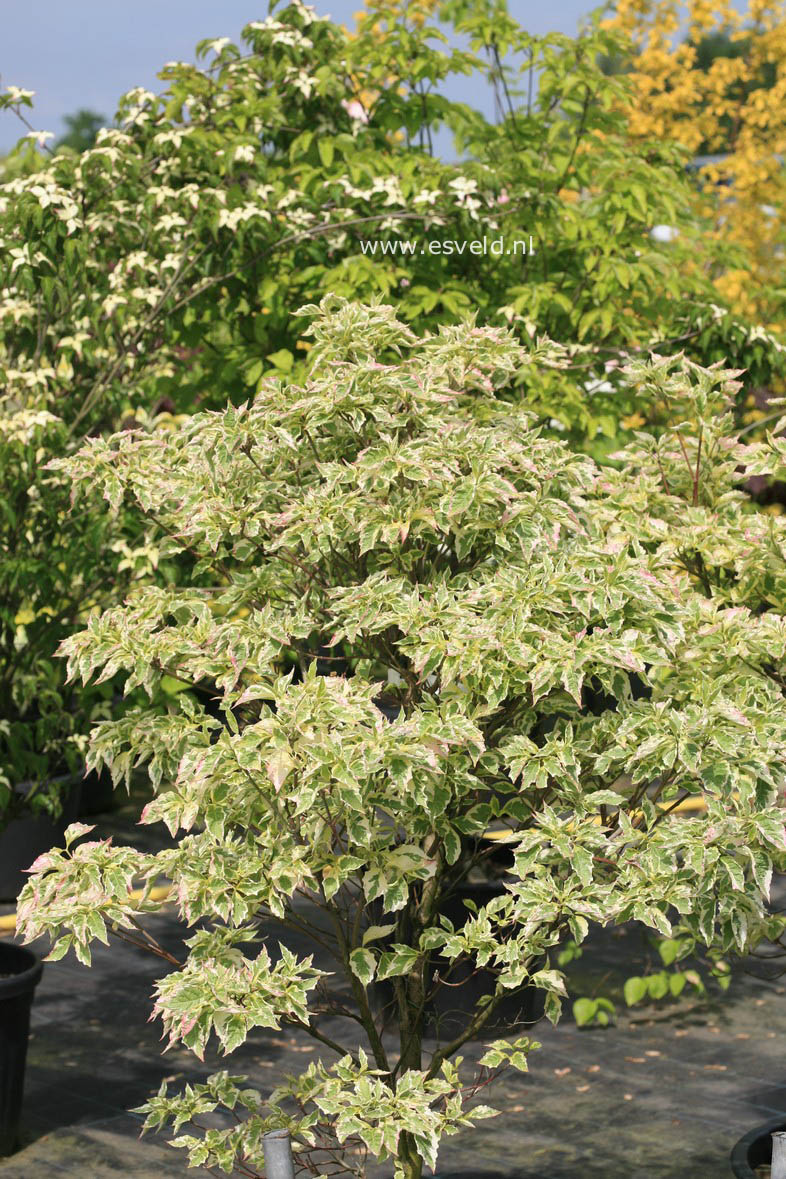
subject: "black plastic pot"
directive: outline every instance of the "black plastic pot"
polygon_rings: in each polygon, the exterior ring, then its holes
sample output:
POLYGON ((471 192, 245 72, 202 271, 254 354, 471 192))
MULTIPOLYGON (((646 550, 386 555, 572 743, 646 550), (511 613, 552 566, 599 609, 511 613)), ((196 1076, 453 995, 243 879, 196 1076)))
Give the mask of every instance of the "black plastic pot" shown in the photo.
POLYGON ((43 967, 38 958, 29 950, 9 942, 0 941, 0 1156, 9 1154, 17 1147, 22 1101, 31 1005, 35 988, 40 980, 43 967))
MULTIPOLYGON (((63 809, 59 818, 53 819, 47 815, 23 815, 12 820, 0 833, 0 901, 15 901, 27 879, 26 871, 37 857, 54 846, 62 846, 65 829, 75 821, 79 812, 80 796, 80 783, 78 778, 68 778, 60 780, 63 788, 63 809)), ((20 784, 16 790, 22 794, 26 793, 25 784, 20 784)))
POLYGON ((756 1179, 756 1168, 770 1164, 772 1156, 772 1132, 786 1130, 786 1117, 782 1116, 778 1118, 754 1128, 738 1141, 731 1152, 731 1168, 735 1179, 756 1179))
POLYGON ((92 771, 81 780, 80 791, 79 816, 88 818, 100 814, 109 812, 116 809, 118 805, 118 797, 115 792, 111 774, 108 770, 104 769, 99 773, 92 771))

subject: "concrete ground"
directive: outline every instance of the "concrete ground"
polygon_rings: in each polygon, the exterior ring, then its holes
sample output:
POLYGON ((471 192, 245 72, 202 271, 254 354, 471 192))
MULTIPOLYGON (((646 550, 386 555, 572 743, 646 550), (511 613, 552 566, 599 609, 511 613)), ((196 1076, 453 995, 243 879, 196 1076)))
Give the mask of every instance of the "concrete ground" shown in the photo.
MULTIPOLYGON (((483 1097, 503 1114, 444 1144, 439 1173, 475 1177, 482 1173, 506 1179, 716 1179, 731 1175, 727 1160, 733 1144, 745 1131, 782 1113, 786 1123, 786 987, 737 971, 729 993, 709 1003, 682 1001, 619 1012, 615 1027, 579 1031, 568 1014, 556 1029, 541 1020, 534 1033, 544 1047, 532 1057, 529 1075, 510 1074, 483 1097)), ((22 1150, 0 1162, 0 1179, 36 1179, 48 1175, 85 1179, 163 1179, 188 1175, 182 1156, 154 1138, 139 1140, 140 1118, 131 1113, 165 1077, 193 1081, 226 1065, 224 1058, 208 1055, 204 1066, 184 1050, 161 1055, 154 1026, 147 1023, 153 980, 161 973, 157 959, 121 942, 106 950, 98 946, 89 971, 70 959, 46 966, 34 1006, 26 1086, 22 1150)), ((316 1053, 306 1035, 259 1031, 228 1061, 232 1072, 244 1074, 261 1090, 272 1088, 282 1073, 300 1071, 316 1053)), ((647 951, 636 929, 595 935, 581 961, 583 994, 600 979, 612 992, 626 975, 641 972, 647 951)), ((99 829, 131 841, 133 807, 99 820, 99 829)), ((172 910, 155 919, 155 935, 173 949, 184 933, 172 910)), ((464 1058, 479 1054, 469 1045, 464 1058)))

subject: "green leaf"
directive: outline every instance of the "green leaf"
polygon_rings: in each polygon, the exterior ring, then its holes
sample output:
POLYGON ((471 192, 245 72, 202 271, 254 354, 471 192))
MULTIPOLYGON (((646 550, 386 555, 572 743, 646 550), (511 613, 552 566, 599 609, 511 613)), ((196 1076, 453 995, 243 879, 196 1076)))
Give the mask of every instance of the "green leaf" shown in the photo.
POLYGON ((386 937, 396 929, 396 923, 391 923, 383 925, 377 925, 369 926, 364 933, 362 941, 364 946, 375 940, 386 937))
POLYGON ((669 966, 676 960, 682 949, 682 943, 677 939, 664 938, 658 942, 658 950, 662 961, 665 966, 669 966))
POLYGON ((277 369, 285 373, 291 373, 294 363, 294 356, 288 349, 281 349, 273 353, 267 355, 266 359, 277 369))
POLYGON ((659 972, 648 977, 646 981, 649 997, 655 1000, 659 1000, 665 997, 669 992, 670 987, 669 976, 666 972, 659 972))
POLYGON ((579 1027, 585 1026, 593 1022, 598 1012, 598 1005, 596 1001, 589 998, 584 997, 576 1000, 573 1004, 573 1013, 575 1021, 579 1027))
POLYGON ((419 952, 410 947, 398 944, 393 946, 392 951, 381 953, 376 976, 381 981, 388 978, 404 975, 409 973, 420 958, 419 952))
POLYGON ((670 994, 676 998, 681 994, 688 980, 684 973, 678 972, 670 975, 669 980, 669 986, 670 994))
POLYGON ((351 952, 349 961, 352 972, 364 986, 368 986, 374 979, 377 963, 374 955, 370 950, 359 948, 351 952))
POLYGON ((317 142, 320 159, 324 167, 328 168, 332 165, 334 156, 334 142, 330 139, 324 137, 320 137, 317 142))
POLYGON ((632 1006, 641 1001, 647 995, 648 989, 647 979, 640 977, 634 976, 626 979, 623 989, 624 997, 627 1005, 632 1006))

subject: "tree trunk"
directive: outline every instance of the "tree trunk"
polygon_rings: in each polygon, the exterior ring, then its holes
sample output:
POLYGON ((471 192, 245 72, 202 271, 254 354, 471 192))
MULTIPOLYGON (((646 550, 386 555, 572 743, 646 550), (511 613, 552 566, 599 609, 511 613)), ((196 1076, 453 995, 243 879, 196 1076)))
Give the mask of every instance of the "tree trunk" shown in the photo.
POLYGON ((412 1135, 404 1132, 399 1139, 398 1154, 398 1161, 402 1166, 405 1179, 422 1179, 423 1167, 423 1160, 418 1152, 412 1135))

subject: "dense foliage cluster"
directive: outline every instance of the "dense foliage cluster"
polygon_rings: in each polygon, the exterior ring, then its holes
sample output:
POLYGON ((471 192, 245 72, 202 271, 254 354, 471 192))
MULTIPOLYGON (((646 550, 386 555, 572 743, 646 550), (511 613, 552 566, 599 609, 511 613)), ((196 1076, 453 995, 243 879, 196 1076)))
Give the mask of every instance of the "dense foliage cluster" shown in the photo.
MULTIPOLYGON (((784 930, 767 906, 771 874, 786 862, 783 798, 786 743, 786 517, 761 511, 749 494, 755 481, 786 484, 786 446, 773 389, 783 372, 780 286, 784 25, 779 6, 753 0, 747 17, 692 2, 686 40, 673 0, 618 0, 609 20, 591 19, 577 37, 531 37, 498 0, 371 0, 351 33, 295 0, 245 27, 239 46, 222 37, 161 70, 162 92, 131 91, 108 129, 82 111, 65 146, 32 131, 0 169, 0 827, 24 806, 56 808, 59 776, 85 762, 121 781, 146 772, 152 789, 141 823, 164 823, 173 839, 156 854, 115 845, 73 825, 65 848, 41 856, 18 907, 19 930, 89 964, 91 941, 116 933, 157 954, 166 965, 153 1004, 170 1044, 232 1053, 260 1028, 297 1027, 326 1049, 325 1058, 263 1096, 229 1073, 149 1100, 147 1127, 170 1126, 192 1165, 260 1173, 264 1132, 286 1125, 303 1168, 363 1176, 366 1156, 394 1161, 397 1179, 419 1179, 445 1137, 492 1113, 475 1097, 507 1067, 525 1069, 536 1043, 518 1027, 496 1039, 511 999, 556 1021, 566 992, 564 969, 593 927, 636 920, 660 938, 665 971, 626 983, 626 1001, 681 991, 688 955, 703 948, 716 963, 784 930), (190 931, 182 960, 157 943, 145 919, 162 904, 152 886, 166 878, 190 931), (494 91, 495 119, 441 93, 453 73, 494 91), (481 972, 490 992, 477 1006, 472 988, 446 1023, 439 1014, 481 972), (461 1061, 464 1043, 485 1041, 478 1072, 461 1061), (718 150, 727 154, 696 174, 693 153, 718 150), (435 136, 453 136, 456 160, 434 150, 435 136), (751 407, 772 433, 745 424, 751 407)), ((575 1004, 578 1022, 607 1022, 611 1005, 599 995, 575 1004)), ((10 87, 0 104, 26 121, 32 93, 10 87)))
MULTIPOLYGON (((755 342, 747 326, 711 302, 714 287, 701 276, 711 258, 690 208, 690 185, 678 153, 656 134, 631 139, 625 112, 629 82, 604 74, 598 59, 620 48, 619 36, 592 25, 579 37, 532 37, 498 6, 451 4, 447 12, 474 52, 445 48, 440 30, 426 22, 433 6, 426 0, 401 7, 374 6, 354 35, 296 3, 246 27, 240 48, 223 39, 199 46, 205 66, 171 62, 161 71, 164 92, 132 91, 119 106, 116 128, 101 131, 96 146, 80 155, 57 153, 40 172, 13 180, 2 191, 3 376, 10 394, 24 404, 58 405, 79 428, 111 424, 119 406, 152 408, 168 398, 184 409, 242 399, 270 366, 289 371, 297 356, 296 306, 327 288, 348 297, 394 296, 404 318, 422 328, 457 321, 476 309, 484 321, 500 316, 587 349, 567 379, 525 390, 535 403, 578 431, 613 430, 630 405, 600 387, 588 398, 587 384, 616 381, 606 363, 618 350, 689 337, 698 359, 719 359, 755 342), (467 250, 363 253, 360 243, 439 239, 460 245, 484 236, 511 242, 534 237, 537 252, 478 256, 467 250), (472 71, 503 95, 497 122, 433 92, 447 75, 472 71), (449 164, 430 153, 430 134, 442 124, 452 130, 465 159, 449 164), (648 234, 659 223, 682 226, 686 241, 664 250, 648 234), (523 77, 504 64, 514 54, 527 65, 523 77)), ((2 105, 22 112, 32 101, 28 91, 7 90, 2 105)), ((765 345, 745 358, 764 375, 772 362, 765 345)))
MULTIPOLYGON (((581 943, 591 925, 634 919, 668 937, 676 923, 698 942, 742 951, 774 928, 765 908, 770 876, 786 851, 783 810, 785 618, 737 604, 739 594, 771 600, 766 576, 753 588, 742 542, 746 506, 733 490, 740 462, 780 470, 782 441, 750 448, 677 425, 660 440, 642 435, 614 473, 538 431, 526 411, 495 396, 515 371, 546 372, 561 351, 544 338, 524 348, 508 331, 465 324, 419 339, 384 305, 358 306, 333 295, 312 308, 310 371, 304 384, 265 383, 251 403, 193 416, 172 432, 142 430, 89 440, 75 458, 56 464, 80 488, 101 487, 111 515, 130 505, 157 528, 162 552, 188 552, 195 563, 190 584, 141 588, 64 643, 72 677, 123 677, 153 697, 164 674, 190 685, 166 711, 144 706, 96 727, 89 764, 108 764, 118 779, 147 764, 156 792, 141 821, 164 823, 177 838, 176 847, 152 855, 103 841, 76 843, 42 857, 20 903, 20 926, 29 937, 50 933, 56 957, 72 948, 87 962, 90 942, 116 927, 137 935, 156 902, 130 897, 131 884, 170 878, 184 919, 197 926, 184 961, 158 982, 154 1008, 169 1037, 201 1055, 214 1040, 231 1052, 259 1027, 296 1026, 311 1033, 334 1054, 263 1098, 223 1072, 197 1091, 162 1092, 147 1105, 148 1125, 181 1127, 204 1111, 244 1108, 238 1123, 174 1138, 196 1165, 260 1167, 260 1135, 271 1126, 288 1125, 299 1152, 359 1150, 396 1161, 396 1176, 418 1179, 442 1138, 481 1116, 457 1054, 467 1039, 480 1037, 504 997, 535 987, 556 1020, 565 984, 555 956, 566 940, 581 943), (492 972, 492 992, 455 1034, 424 1042, 428 1004, 466 963, 492 972), (491 824, 506 832, 512 867, 493 898, 462 922, 446 917, 447 903, 485 860, 482 837, 491 824), (270 925, 310 931, 327 948, 330 973, 278 945, 270 925), (399 1035, 384 1038, 373 988, 392 979, 399 1035), (694 793, 704 797, 707 812, 685 818, 673 808, 694 793), (344 1016, 346 1033, 325 1035, 324 1020, 344 1016)), ((734 398, 734 373, 655 360, 627 376, 666 409, 668 398, 704 413, 714 397, 734 398)), ((526 1037, 488 1044, 484 1080, 506 1066, 523 1067, 534 1044, 526 1037)))
MULTIPOLYGON (((478 322, 509 325, 523 341, 542 330, 565 345, 558 363, 534 376, 528 366, 510 372, 501 397, 522 401, 554 429, 597 451, 609 448, 621 427, 643 421, 634 386, 620 375, 629 358, 679 341, 698 362, 742 358, 752 383, 766 382, 782 363, 778 341, 720 304, 711 276, 729 261, 703 233, 679 153, 659 136, 628 127, 629 81, 603 73, 602 59, 624 52, 624 37, 591 23, 579 37, 531 37, 499 4, 448 3, 437 27, 432 0, 372 4, 352 34, 297 2, 247 26, 240 47, 222 39, 201 43, 198 64, 172 62, 162 69, 163 93, 135 90, 122 99, 115 123, 81 154, 63 148, 47 158, 45 136, 33 131, 5 166, 0 193, 0 448, 0 661, 5 679, 0 737, 0 817, 19 782, 58 774, 78 759, 79 739, 97 702, 66 691, 51 652, 90 610, 121 596, 130 580, 169 576, 137 522, 64 512, 66 489, 44 460, 78 447, 81 439, 125 425, 244 401, 272 371, 297 376, 308 348, 293 310, 328 290, 356 299, 382 293, 419 332, 478 313, 478 322), (495 121, 438 93, 449 73, 470 73, 498 95, 495 121), (453 133, 462 159, 448 163, 432 151, 433 135, 441 126, 453 133), (680 238, 664 246, 649 235, 658 222, 681 227, 680 238), (480 239, 503 241, 505 253, 476 255, 467 244, 480 239), (442 28, 461 34, 466 49, 453 49, 442 28), (518 253, 510 244, 532 237, 536 252, 518 253), (453 243, 453 251, 429 252, 428 241, 453 243), (411 238, 414 252, 383 252, 411 238)), ((26 120, 32 94, 12 86, 0 103, 26 120)))

